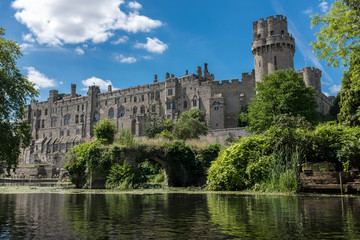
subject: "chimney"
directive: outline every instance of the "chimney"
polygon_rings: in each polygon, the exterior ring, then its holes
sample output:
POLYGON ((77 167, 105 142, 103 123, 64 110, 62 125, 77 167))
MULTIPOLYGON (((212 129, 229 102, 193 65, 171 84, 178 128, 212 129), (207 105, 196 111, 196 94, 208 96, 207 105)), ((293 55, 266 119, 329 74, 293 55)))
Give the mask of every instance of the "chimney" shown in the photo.
POLYGON ((170 75, 167 71, 166 74, 166 79, 170 78, 170 75))
POLYGON ((198 66, 197 69, 197 74, 198 76, 202 76, 202 71, 200 66, 198 66))
POLYGON ((171 74, 171 78, 174 78, 176 76, 173 74, 171 74))
POLYGON ((111 92, 112 90, 112 85, 108 85, 108 92, 111 92))
POLYGON ((75 97, 76 95, 76 84, 71 84, 71 97, 75 97))
POLYGON ((186 70, 185 75, 188 75, 188 70, 186 70))
POLYGON ((154 83, 158 82, 157 77, 157 75, 154 75, 154 83))

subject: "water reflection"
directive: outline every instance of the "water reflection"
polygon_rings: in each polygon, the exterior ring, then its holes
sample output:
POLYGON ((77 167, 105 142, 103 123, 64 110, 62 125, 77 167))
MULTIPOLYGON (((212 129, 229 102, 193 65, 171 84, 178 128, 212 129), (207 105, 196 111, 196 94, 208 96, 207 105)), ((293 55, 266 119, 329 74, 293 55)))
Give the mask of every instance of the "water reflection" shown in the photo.
POLYGON ((203 239, 207 238, 220 239, 238 238, 253 239, 317 239, 322 238, 357 239, 360 234, 360 200, 355 198, 296 196, 253 196, 214 194, 161 194, 147 195, 125 194, 52 194, 0 194, 0 238, 7 239, 21 238, 28 239, 135 239, 141 238, 164 239, 203 239))

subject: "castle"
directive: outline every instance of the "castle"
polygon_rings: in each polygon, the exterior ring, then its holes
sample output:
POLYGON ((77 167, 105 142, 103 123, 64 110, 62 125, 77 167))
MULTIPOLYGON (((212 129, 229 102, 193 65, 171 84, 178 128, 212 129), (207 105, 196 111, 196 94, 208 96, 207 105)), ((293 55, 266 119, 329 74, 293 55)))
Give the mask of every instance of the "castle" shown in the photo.
MULTIPOLYGON (((214 75, 208 71, 208 65, 204 63, 204 68, 197 67, 196 74, 189 74, 187 70, 183 76, 176 77, 172 74, 166 73, 164 81, 159 81, 156 74, 152 83, 113 91, 110 84, 107 92, 101 93, 98 86, 90 86, 86 95, 81 96, 76 93, 76 85, 71 84, 71 93, 60 98, 57 90, 51 90, 47 101, 40 102, 32 101, 26 110, 26 117, 31 126, 31 133, 34 139, 30 147, 23 151, 20 162, 25 164, 40 162, 62 167, 63 157, 69 148, 93 136, 93 129, 96 123, 102 119, 107 118, 114 122, 117 129, 128 128, 135 136, 142 136, 147 118, 150 112, 155 112, 161 116, 172 119, 176 121, 181 113, 196 107, 205 113, 208 126, 213 130, 236 127, 236 115, 241 106, 249 104, 252 97, 255 93, 254 88, 257 82, 261 82, 264 74, 268 74, 280 69, 294 68, 295 39, 288 33, 286 16, 276 15, 253 22, 253 42, 251 47, 254 58, 255 69, 250 74, 242 73, 241 82, 237 79, 216 81, 214 75)), ((321 70, 309 67, 298 71, 303 78, 306 85, 314 88, 319 112, 324 114, 328 113, 332 100, 321 92, 321 70)))

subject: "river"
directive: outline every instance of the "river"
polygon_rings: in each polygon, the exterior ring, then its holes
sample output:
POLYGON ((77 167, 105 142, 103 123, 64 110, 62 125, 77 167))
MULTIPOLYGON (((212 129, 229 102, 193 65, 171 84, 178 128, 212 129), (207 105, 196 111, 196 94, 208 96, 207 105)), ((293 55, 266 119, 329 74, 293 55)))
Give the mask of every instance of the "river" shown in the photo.
POLYGON ((21 193, 17 194, 0 194, 0 239, 235 239, 239 238, 244 239, 360 239, 360 197, 346 197, 311 195, 284 196, 280 195, 244 195, 213 193, 195 193, 123 194, 96 194, 21 193))

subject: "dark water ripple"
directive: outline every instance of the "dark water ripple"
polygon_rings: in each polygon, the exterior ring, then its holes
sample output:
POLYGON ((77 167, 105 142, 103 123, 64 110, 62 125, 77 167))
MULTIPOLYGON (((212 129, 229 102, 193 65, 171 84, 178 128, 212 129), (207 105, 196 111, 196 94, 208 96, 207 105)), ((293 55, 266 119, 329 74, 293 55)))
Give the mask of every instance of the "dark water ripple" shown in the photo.
POLYGON ((255 196, 212 194, 178 194, 174 193, 151 195, 123 194, 61 194, 40 193, 36 194, 0 194, 0 239, 360 239, 360 198, 354 198, 298 196, 255 196))

